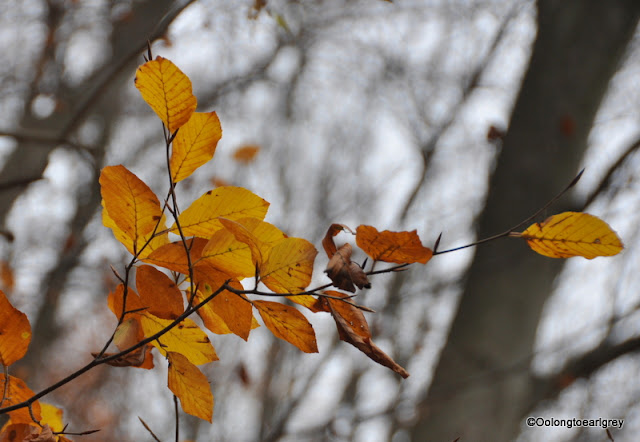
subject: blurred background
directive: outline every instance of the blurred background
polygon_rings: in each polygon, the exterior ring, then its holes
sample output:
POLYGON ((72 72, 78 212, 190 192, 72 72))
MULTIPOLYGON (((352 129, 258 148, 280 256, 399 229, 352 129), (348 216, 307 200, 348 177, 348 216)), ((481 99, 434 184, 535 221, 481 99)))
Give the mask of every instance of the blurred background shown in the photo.
MULTIPOLYGON (((247 344, 236 336, 210 336, 221 360, 203 367, 216 398, 213 425, 182 416, 181 438, 202 441, 454 441, 578 441, 633 441, 640 430, 640 292, 639 267, 640 133, 640 3, 635 1, 365 0, 261 0, 249 1, 5 0, 0 3, 0 233, 1 287, 15 306, 29 315, 34 337, 26 358, 10 370, 37 392, 85 364, 111 334, 117 321, 106 307, 106 296, 117 284, 109 266, 122 271, 128 255, 101 223, 98 173, 104 165, 124 164, 161 195, 167 193, 161 125, 132 83, 149 39, 154 53, 170 59, 191 78, 200 111, 217 111, 224 131, 214 159, 178 186, 182 206, 218 184, 245 186, 271 203, 267 220, 291 235, 307 238, 321 250, 320 242, 330 223, 371 224, 382 230, 414 230, 430 247, 442 231, 441 250, 504 231, 530 216, 586 168, 578 185, 537 221, 564 210, 587 211, 608 221, 627 246, 618 257, 561 261, 538 256, 519 240, 507 239, 441 256, 401 274, 375 276, 372 289, 358 293, 357 302, 378 311, 367 315, 376 343, 412 374, 406 381, 339 340, 331 317, 307 314, 318 335, 319 354, 308 355, 275 338, 263 327, 253 331, 247 344), (527 427, 525 417, 625 419, 624 429, 527 427), (236 152, 246 146, 260 147, 255 157, 243 161, 236 152)), ((174 437, 173 399, 166 385, 166 362, 156 353, 154 371, 100 366, 44 399, 64 409, 69 431, 101 430, 80 440, 152 440, 137 418, 142 418, 163 441, 174 437)), ((318 254, 314 284, 325 283, 326 256, 318 254)))

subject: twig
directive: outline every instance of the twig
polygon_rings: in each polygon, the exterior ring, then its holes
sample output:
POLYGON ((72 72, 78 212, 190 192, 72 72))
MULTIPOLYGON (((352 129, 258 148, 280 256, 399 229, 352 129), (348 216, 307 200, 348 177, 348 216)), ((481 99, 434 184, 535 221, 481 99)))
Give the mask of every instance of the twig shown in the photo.
POLYGON ((153 432, 143 419, 139 416, 138 417, 138 418, 142 424, 156 442, 161 442, 160 440, 153 432))
POLYGON ((173 395, 174 408, 175 414, 175 442, 179 442, 179 416, 178 399, 176 395, 173 395))
POLYGON ((568 191, 577 184, 585 169, 582 169, 578 174, 563 190, 535 212, 534 214, 511 228, 501 233, 474 242, 469 244, 442 251, 434 251, 433 256, 456 251, 475 246, 501 238, 510 236, 524 225, 529 223, 564 195, 568 191))

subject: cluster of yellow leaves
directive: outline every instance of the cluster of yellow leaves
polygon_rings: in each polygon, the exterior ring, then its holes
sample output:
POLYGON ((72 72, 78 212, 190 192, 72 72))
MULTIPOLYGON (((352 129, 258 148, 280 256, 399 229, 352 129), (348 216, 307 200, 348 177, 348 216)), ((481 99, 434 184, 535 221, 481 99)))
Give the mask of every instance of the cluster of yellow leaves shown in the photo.
MULTIPOLYGON (((270 203, 245 188, 220 186, 203 194, 177 215, 169 227, 160 200, 146 184, 123 166, 104 167, 100 177, 104 223, 137 260, 147 264, 137 268, 135 289, 121 285, 109 297, 109 307, 120 321, 113 340, 122 354, 105 354, 111 365, 153 368, 152 345, 169 361, 168 387, 180 399, 183 411, 211 422, 214 401, 208 381, 197 366, 217 360, 217 355, 206 333, 185 315, 185 307, 199 306, 197 313, 207 329, 214 334, 233 333, 245 340, 258 323, 254 315, 254 308, 268 329, 276 336, 309 353, 318 351, 313 327, 299 310, 284 303, 249 299, 241 281, 246 278, 254 278, 276 294, 280 294, 314 312, 329 312, 334 319, 341 339, 352 344, 372 359, 406 378, 409 374, 372 342, 369 328, 360 307, 351 302, 347 294, 335 291, 326 292, 319 297, 304 292, 311 281, 317 249, 305 239, 289 237, 272 224, 264 221, 270 203), (189 284, 185 300, 179 286, 189 284), (170 234, 180 238, 171 241, 170 234), (172 272, 172 280, 165 272, 172 272)), ((189 78, 168 60, 158 57, 138 68, 135 83, 143 98, 157 114, 169 132, 168 140, 172 146, 168 167, 173 185, 183 180, 212 158, 222 134, 220 122, 215 112, 195 113, 197 103, 189 78)), ((535 250, 548 256, 612 254, 619 245, 601 228, 575 231, 574 225, 592 225, 593 220, 571 216, 561 220, 534 225, 521 234, 535 250)), ((398 264, 397 270, 409 263, 428 263, 434 251, 423 246, 416 232, 381 232, 371 226, 361 225, 355 231, 356 245, 374 261, 398 264)), ((353 245, 346 243, 337 248, 333 237, 345 230, 355 233, 344 225, 332 224, 322 242, 329 261, 325 271, 335 287, 351 293, 371 285, 363 266, 352 260, 353 245)), ((240 162, 247 163, 255 159, 259 146, 248 145, 237 150, 233 157, 240 162)))
MULTIPOLYGON (((8 412, 9 419, 0 430, 0 442, 19 440, 40 440, 44 442, 69 441, 66 437, 53 433, 63 431, 62 410, 51 405, 34 401, 31 407, 31 414, 27 407, 8 412)), ((0 290, 0 364, 7 367, 19 360, 25 355, 31 340, 31 327, 26 315, 14 307, 9 301, 4 293, 0 290)), ((0 374, 0 406, 3 407, 19 404, 28 400, 34 396, 34 392, 28 388, 23 380, 10 375, 0 374)))

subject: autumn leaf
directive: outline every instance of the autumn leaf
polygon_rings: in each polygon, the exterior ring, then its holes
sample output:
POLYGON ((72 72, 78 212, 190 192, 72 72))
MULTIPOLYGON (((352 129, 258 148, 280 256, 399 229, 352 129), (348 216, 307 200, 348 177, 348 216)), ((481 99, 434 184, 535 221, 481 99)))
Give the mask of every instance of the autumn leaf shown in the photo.
POLYGON ((271 224, 256 218, 243 218, 236 221, 220 217, 218 219, 224 228, 216 232, 211 238, 203 251, 200 262, 204 262, 234 277, 255 277, 256 266, 260 267, 265 257, 276 243, 285 238, 284 234, 276 227, 271 224))
POLYGON ((533 224, 518 236, 526 240, 531 249, 544 256, 555 258, 565 258, 580 256, 590 259, 600 256, 612 256, 621 252, 624 246, 617 234, 611 229, 609 225, 600 219, 590 214, 577 212, 565 212, 550 217, 542 223, 533 224))
POLYGON ((309 353, 316 353, 318 352, 315 334, 312 326, 301 312, 295 308, 290 306, 274 302, 266 301, 253 301, 254 308, 256 307, 266 326, 275 336, 292 344, 304 352, 309 353))
MULTIPOLYGON (((262 220, 266 214, 269 203, 246 189, 239 187, 229 186, 227 187, 220 187, 205 193, 180 214, 179 219, 183 232, 187 236, 195 236, 208 238, 223 226, 217 218, 222 217, 232 220, 236 220, 247 217, 257 218, 262 220)), ((178 231, 175 223, 171 231, 178 231)))
POLYGON ((197 101, 192 92, 192 85, 190 79, 176 66, 170 61, 159 56, 155 60, 151 60, 138 68, 136 72, 135 83, 143 98, 155 112, 169 130, 172 133, 185 124, 191 117, 197 106, 197 101))
POLYGON ((424 264, 430 260, 433 254, 432 250, 423 246, 415 230, 410 232, 392 232, 387 230, 380 232, 372 226, 360 225, 356 230, 356 244, 374 260, 401 264, 418 262, 424 264))
MULTIPOLYGON (((13 376, 6 376, 0 372, 0 394, 3 399, 3 407, 19 404, 29 399, 36 394, 28 388, 23 380, 13 376)), ((29 409, 27 407, 8 412, 8 414, 13 424, 31 424, 33 423, 29 409)), ((32 405, 32 411, 35 418, 39 421, 41 420, 41 407, 39 402, 35 401, 32 405)))
POLYGON ((170 168, 174 183, 178 182, 191 175, 197 168, 211 160, 215 152, 217 144, 222 135, 222 131, 220 122, 215 112, 201 113, 196 112, 191 117, 187 123, 183 125, 175 138, 172 145, 172 154, 170 160, 170 168))
POLYGON ((0 365, 8 366, 20 359, 25 355, 31 339, 31 327, 26 315, 12 306, 4 293, 0 289, 0 365))
POLYGON ((137 267, 136 274, 136 286, 141 302, 147 309, 146 311, 154 315, 163 319, 174 319, 181 315, 184 311, 183 297, 181 292, 174 282, 166 275, 152 266, 144 266, 137 267))
POLYGON ((55 432, 60 432, 64 429, 63 416, 63 411, 59 408, 47 403, 41 403, 41 412, 42 418, 40 422, 41 425, 47 425, 55 432))
MULTIPOLYGON (((133 254, 140 251, 145 244, 151 237, 154 230, 158 226, 160 231, 164 229, 164 216, 158 199, 148 186, 134 174, 122 166, 108 166, 103 169, 100 176, 101 193, 103 200, 103 224, 112 229, 117 239, 133 254)), ((168 240, 166 233, 154 239, 147 247, 145 256, 168 240)))
POLYGON ((270 289, 277 293, 300 293, 310 284, 315 256, 317 255, 317 251, 313 245, 306 240, 299 238, 285 238, 272 247, 266 260, 260 268, 261 281, 270 289))
MULTIPOLYGON (((119 324, 114 334, 113 342, 121 353, 141 341, 144 337, 139 317, 135 316, 128 319, 119 324)), ((105 363, 115 367, 135 367, 149 369, 154 367, 152 354, 150 353, 151 347, 148 345, 144 345, 133 351, 110 360, 105 363)), ((108 358, 118 353, 105 353, 100 357, 108 358)), ((93 357, 98 357, 99 353, 92 353, 93 357)))
MULTIPOLYGON (((195 322, 187 318, 181 322, 158 339, 151 342, 164 356, 169 351, 179 352, 189 359, 193 363, 198 365, 219 359, 205 332, 201 330, 195 322)), ((128 288, 126 311, 135 310, 128 315, 139 319, 145 338, 152 336, 169 326, 173 321, 159 318, 145 311, 140 299, 134 291, 128 288)), ((121 283, 115 291, 109 294, 108 305, 117 318, 122 313, 124 288, 121 283)))
POLYGON ((352 249, 351 245, 346 243, 337 250, 330 259, 325 272, 337 288, 354 293, 355 289, 354 285, 361 289, 372 287, 364 270, 356 263, 351 261, 352 249))
POLYGON ((323 247, 329 259, 331 259, 336 252, 337 248, 333 239, 337 234, 344 230, 353 233, 353 232, 348 226, 341 224, 333 223, 329 228, 325 236, 322 241, 323 247))
POLYGON ((247 164, 253 161, 260 150, 260 147, 256 145, 246 145, 240 147, 236 149, 233 155, 233 159, 241 163, 247 164))
POLYGON ((183 410, 186 413, 207 421, 212 422, 214 400, 208 380, 205 376, 199 369, 180 353, 168 352, 167 355, 169 361, 168 382, 168 386, 175 396, 179 398, 183 410))
MULTIPOLYGON (((323 302, 327 305, 335 321, 338 331, 340 339, 353 345, 374 361, 389 368, 400 375, 404 378, 409 377, 409 373, 372 342, 369 327, 363 314, 359 309, 338 299, 327 298, 323 298, 323 302)), ((334 297, 343 298, 347 295, 334 291, 327 291, 326 294, 334 297)))
MULTIPOLYGON (((184 243, 181 240, 166 244, 153 251, 144 261, 167 269, 185 274, 189 274, 189 261, 184 243)), ((208 241, 205 238, 188 238, 186 242, 192 265, 200 259, 202 252, 208 241)))
MULTIPOLYGON (((224 290, 206 304, 216 315, 224 321, 229 330, 243 339, 247 340, 251 329, 252 317, 252 310, 251 305, 247 300, 231 292, 224 290)), ((214 268, 204 265, 198 264, 195 269, 195 277, 199 287, 205 289, 205 297, 222 286, 226 283, 230 286, 237 290, 243 290, 243 287, 237 279, 233 279, 214 268)))

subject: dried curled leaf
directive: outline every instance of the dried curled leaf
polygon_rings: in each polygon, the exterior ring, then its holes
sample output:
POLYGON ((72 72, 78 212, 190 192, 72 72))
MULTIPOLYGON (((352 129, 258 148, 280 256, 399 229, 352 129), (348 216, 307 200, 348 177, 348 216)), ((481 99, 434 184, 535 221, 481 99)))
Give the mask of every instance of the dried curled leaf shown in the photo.
POLYGON ((143 98, 155 112, 172 134, 190 119, 197 106, 197 101, 192 92, 192 85, 190 79, 175 65, 171 61, 159 56, 154 60, 150 60, 136 70, 135 84, 143 98))
POLYGON ((578 212, 565 212, 550 217, 542 223, 533 224, 518 236, 526 240, 531 249, 544 256, 555 258, 565 258, 580 256, 590 259, 600 256, 612 256, 622 252, 623 244, 618 236, 606 222, 590 214, 578 212))
POLYGON ((347 243, 340 247, 331 258, 325 271, 336 287, 354 294, 356 285, 359 289, 372 287, 364 270, 356 263, 351 261, 352 250, 352 246, 347 243))
POLYGON ((322 241, 323 247, 329 259, 331 259, 336 252, 337 248, 333 239, 337 234, 344 230, 353 233, 353 232, 348 226, 341 224, 333 223, 329 228, 325 236, 322 241))
POLYGON ((424 264, 430 260, 433 254, 432 250, 423 246, 415 230, 410 232, 392 232, 387 230, 380 232, 372 226, 361 225, 356 230, 356 242, 358 246, 374 260, 401 264, 418 262, 424 264))
MULTIPOLYGON (((335 321, 338 331, 340 339, 353 345, 374 361, 389 368, 400 375, 404 378, 409 377, 409 373, 372 342, 369 328, 366 320, 362 312, 357 308, 338 299, 327 298, 325 297, 323 301, 331 313, 335 321)), ((326 294, 334 297, 343 298, 347 296, 342 293, 334 291, 327 291, 326 294)))
POLYGON ((3 292, 0 289, 0 365, 8 366, 20 359, 25 355, 31 339, 31 327, 26 315, 17 309, 13 307, 3 292))

